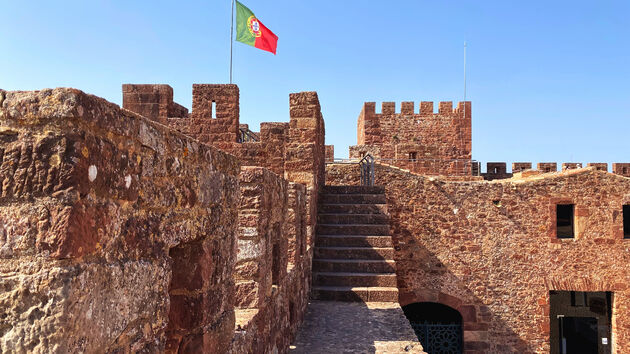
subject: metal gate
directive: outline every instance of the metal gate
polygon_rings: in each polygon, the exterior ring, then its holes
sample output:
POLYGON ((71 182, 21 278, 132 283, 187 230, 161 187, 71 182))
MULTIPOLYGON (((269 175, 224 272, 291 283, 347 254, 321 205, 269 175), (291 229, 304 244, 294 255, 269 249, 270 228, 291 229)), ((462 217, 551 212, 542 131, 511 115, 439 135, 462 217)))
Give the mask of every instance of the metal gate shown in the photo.
POLYGON ((410 323, 420 341, 424 351, 430 354, 462 354, 462 328, 460 324, 445 324, 423 323, 410 323))
POLYGON ((370 154, 366 154, 359 162, 361 182, 361 185, 366 186, 373 186, 375 178, 374 159, 370 154))

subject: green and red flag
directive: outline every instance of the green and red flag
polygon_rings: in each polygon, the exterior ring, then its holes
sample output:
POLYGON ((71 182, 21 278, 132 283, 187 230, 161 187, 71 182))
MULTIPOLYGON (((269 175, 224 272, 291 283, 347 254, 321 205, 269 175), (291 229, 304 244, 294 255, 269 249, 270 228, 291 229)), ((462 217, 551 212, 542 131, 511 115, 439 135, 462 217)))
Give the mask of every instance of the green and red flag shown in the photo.
POLYGON ((236 1, 236 10, 237 14, 236 18, 237 24, 237 36, 236 40, 263 50, 271 52, 275 55, 276 51, 278 37, 260 22, 253 13, 252 11, 238 1, 236 1))

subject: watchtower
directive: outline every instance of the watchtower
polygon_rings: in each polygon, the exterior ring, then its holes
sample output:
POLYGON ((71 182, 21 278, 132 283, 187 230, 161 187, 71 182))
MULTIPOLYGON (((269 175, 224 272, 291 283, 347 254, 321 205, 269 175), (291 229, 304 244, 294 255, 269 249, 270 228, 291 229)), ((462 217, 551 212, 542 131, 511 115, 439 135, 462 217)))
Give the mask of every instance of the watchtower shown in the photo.
POLYGON ((420 102, 419 111, 416 111, 414 102, 402 102, 398 114, 395 102, 382 102, 381 113, 376 113, 374 102, 365 102, 358 118, 357 136, 358 144, 350 147, 350 158, 359 158, 369 153, 379 161, 420 173, 435 175, 471 175, 471 151, 472 145, 471 122, 471 101, 459 102, 455 109, 452 102, 438 102, 438 113, 434 112, 434 102, 420 102))

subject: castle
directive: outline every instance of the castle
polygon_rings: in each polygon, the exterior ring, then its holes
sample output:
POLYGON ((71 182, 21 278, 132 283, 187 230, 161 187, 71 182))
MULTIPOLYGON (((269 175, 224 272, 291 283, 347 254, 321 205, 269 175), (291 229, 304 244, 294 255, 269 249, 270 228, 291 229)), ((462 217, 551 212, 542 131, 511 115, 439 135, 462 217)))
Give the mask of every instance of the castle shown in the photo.
POLYGON ((630 164, 613 164, 612 174, 603 163, 571 164, 540 163, 534 171, 529 163, 515 163, 509 174, 504 163, 489 163, 485 174, 472 159, 471 102, 440 102, 437 114, 431 102, 403 103, 398 114, 393 103, 385 103, 377 115, 374 103, 365 103, 358 119, 358 145, 350 147, 350 157, 374 156, 375 186, 363 186, 358 163, 335 162, 333 146, 325 146, 325 126, 316 92, 291 93, 289 123, 262 123, 257 133, 240 123, 237 85, 193 85, 192 112, 175 102, 169 85, 123 85, 123 108, 72 88, 22 92, 0 91, 0 144, 2 191, 0 202, 0 352, 147 352, 268 353, 288 352, 292 342, 300 343, 300 329, 310 299, 394 303, 391 313, 404 313, 421 341, 395 343, 390 352, 446 349, 466 353, 558 353, 579 346, 596 353, 624 353, 630 351, 630 277, 628 244, 630 229, 630 164))

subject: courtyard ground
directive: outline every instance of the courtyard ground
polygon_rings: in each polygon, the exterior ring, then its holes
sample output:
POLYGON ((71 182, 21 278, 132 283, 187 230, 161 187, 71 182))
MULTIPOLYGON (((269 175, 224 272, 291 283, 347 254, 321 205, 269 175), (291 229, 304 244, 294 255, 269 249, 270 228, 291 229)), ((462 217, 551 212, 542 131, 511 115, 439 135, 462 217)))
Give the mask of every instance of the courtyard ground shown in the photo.
POLYGON ((392 302, 351 302, 311 301, 308 306, 304 322, 299 330, 295 341, 290 347, 290 353, 424 353, 421 345, 398 303, 392 302))

